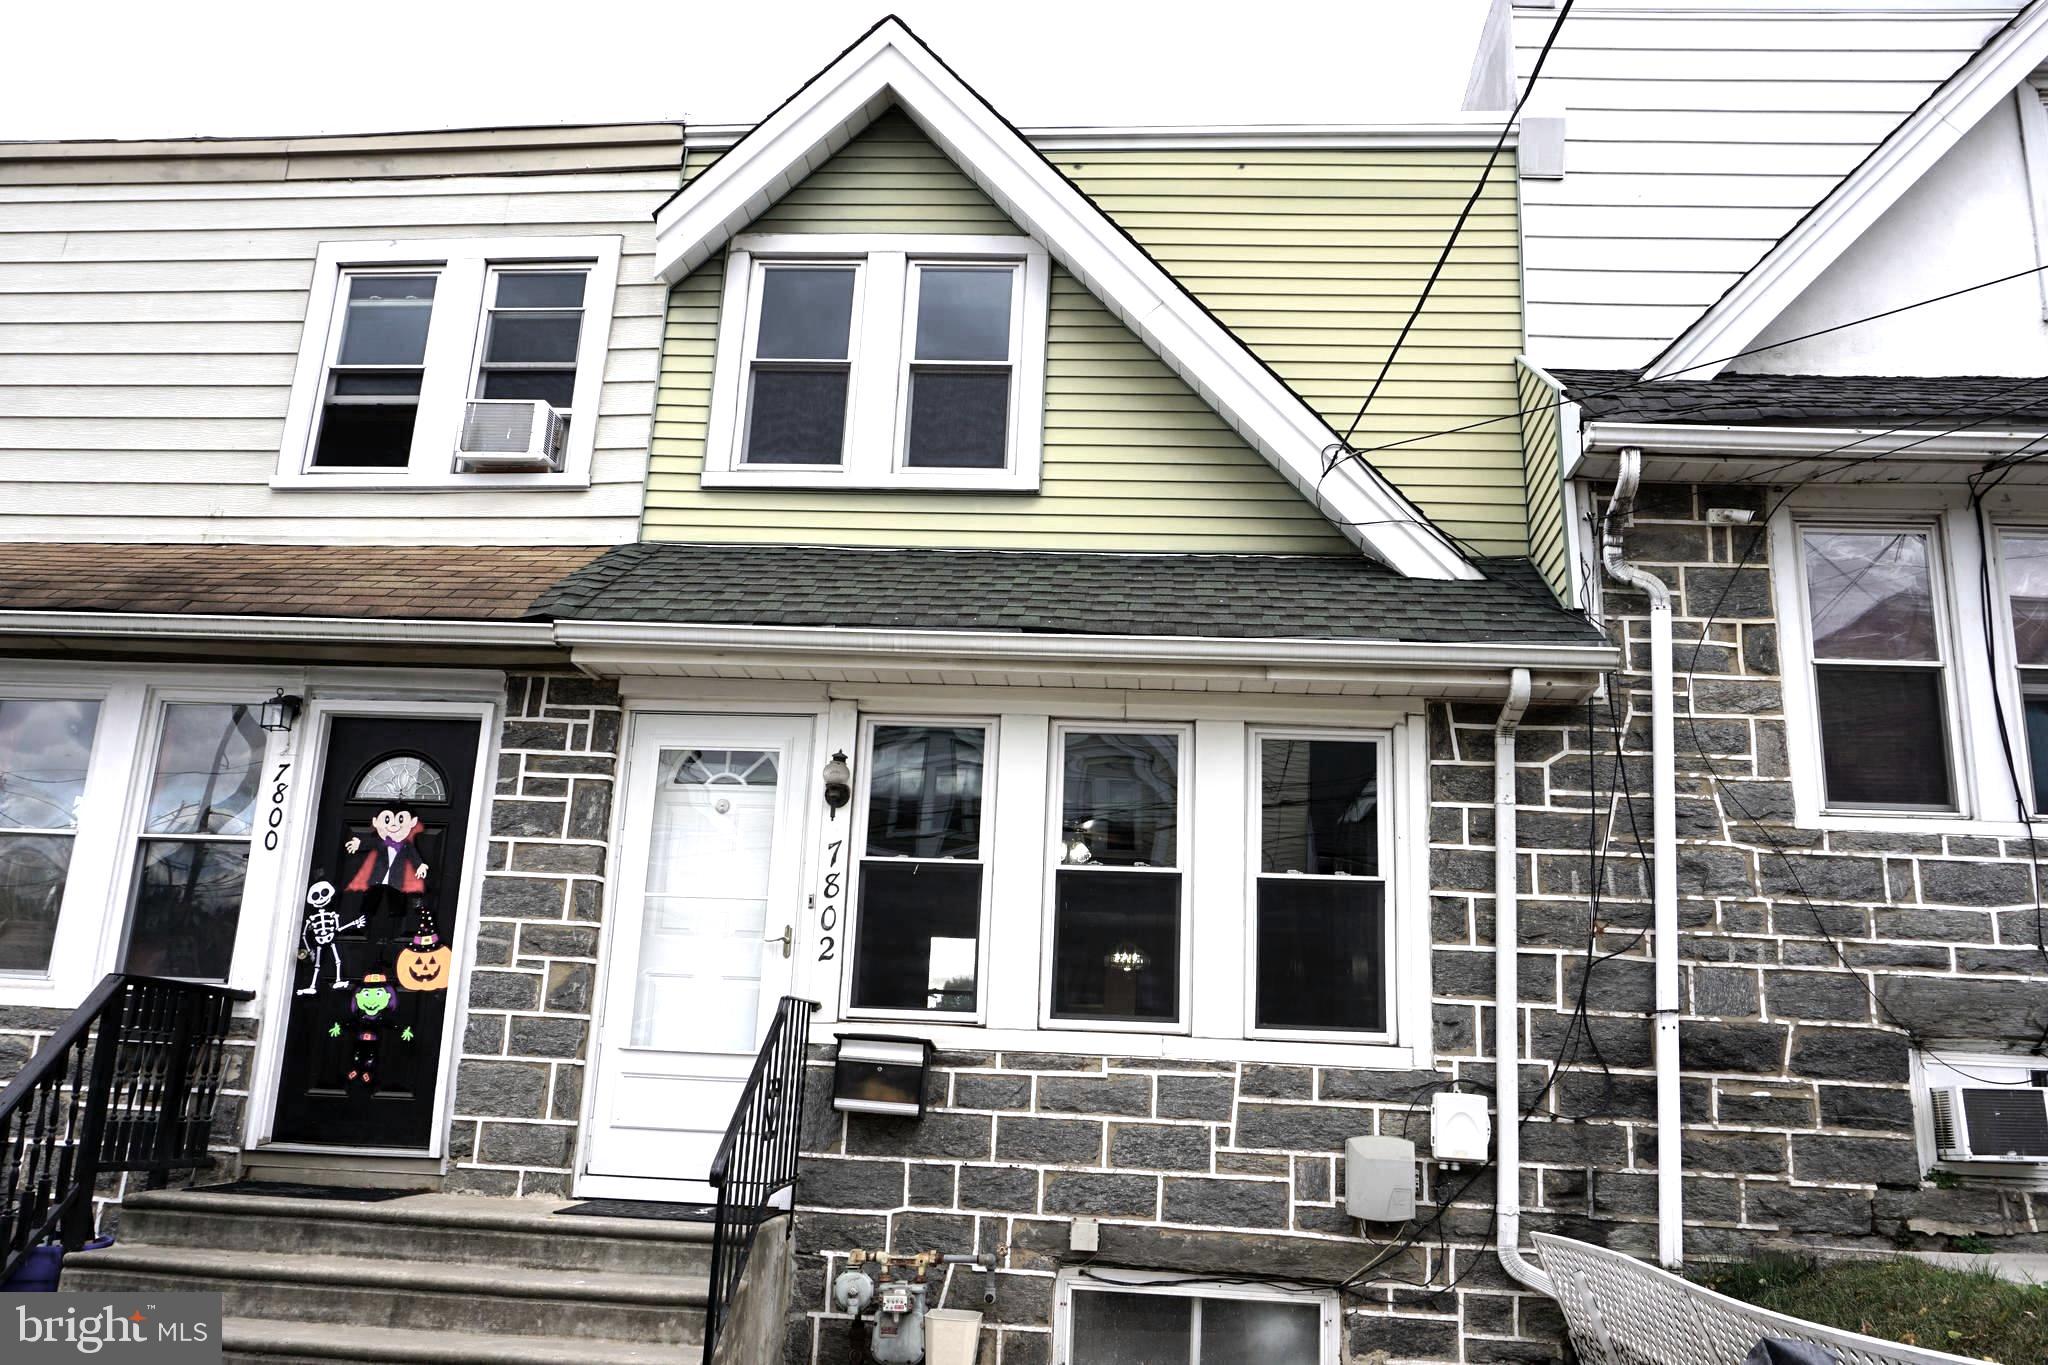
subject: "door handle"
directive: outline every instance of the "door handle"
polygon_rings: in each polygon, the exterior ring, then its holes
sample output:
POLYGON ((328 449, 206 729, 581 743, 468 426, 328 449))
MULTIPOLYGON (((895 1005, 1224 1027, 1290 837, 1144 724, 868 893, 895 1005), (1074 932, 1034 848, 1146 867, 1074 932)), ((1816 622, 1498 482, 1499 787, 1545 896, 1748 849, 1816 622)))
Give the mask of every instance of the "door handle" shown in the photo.
POLYGON ((782 956, 786 959, 791 956, 793 945, 793 926, 786 925, 784 929, 780 935, 767 938, 763 941, 770 943, 780 943, 782 951, 782 956))

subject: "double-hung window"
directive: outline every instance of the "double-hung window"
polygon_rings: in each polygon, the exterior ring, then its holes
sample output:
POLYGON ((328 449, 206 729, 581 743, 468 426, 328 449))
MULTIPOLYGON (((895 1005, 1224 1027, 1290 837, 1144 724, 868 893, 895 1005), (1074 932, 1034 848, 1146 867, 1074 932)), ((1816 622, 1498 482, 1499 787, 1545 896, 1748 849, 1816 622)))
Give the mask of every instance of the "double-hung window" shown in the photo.
POLYGON ((849 1001, 854 1010, 874 1013, 972 1016, 979 1008, 988 847, 986 771, 991 730, 987 724, 953 722, 930 724, 879 722, 868 725, 863 765, 866 775, 862 807, 849 1001))
POLYGON ((1185 732, 1179 729, 1061 728, 1056 731, 1058 833, 1053 845, 1049 1018, 1061 1022, 1175 1027, 1183 1020, 1185 897, 1182 779, 1185 732))
POLYGON ((2025 752, 2030 761, 2031 779, 2027 785, 2031 815, 2048 815, 2048 533, 2010 531, 2003 535, 2000 551, 2023 720, 2025 752))
POLYGON ((1001 491, 1036 489, 1040 461, 1049 262, 1044 249, 1028 238, 750 234, 739 237, 728 255, 704 484, 1001 491))
POLYGON ((250 707, 229 702, 171 703, 162 707, 137 850, 123 970, 145 974, 211 980, 226 980, 233 954, 266 751, 265 734, 250 707))
POLYGON ((95 700, 52 698, 0 698, 0 972, 42 973, 48 970, 72 859, 101 704, 95 700))
POLYGON ((1257 797, 1256 860, 1253 877, 1252 1031, 1272 1037, 1304 1034, 1372 1035, 1390 1033, 1392 937, 1382 863, 1385 821, 1382 741, 1352 737, 1266 734, 1254 737, 1257 797))
POLYGON ((472 239, 324 243, 318 252, 275 487, 544 487, 588 481, 620 253, 618 237, 472 239))
POLYGON ((1824 807, 1833 810, 1945 813, 1957 810, 1953 731, 1936 534, 1930 526, 1902 525, 1894 527, 1801 527, 1799 541, 1814 702, 1818 721, 1824 807))

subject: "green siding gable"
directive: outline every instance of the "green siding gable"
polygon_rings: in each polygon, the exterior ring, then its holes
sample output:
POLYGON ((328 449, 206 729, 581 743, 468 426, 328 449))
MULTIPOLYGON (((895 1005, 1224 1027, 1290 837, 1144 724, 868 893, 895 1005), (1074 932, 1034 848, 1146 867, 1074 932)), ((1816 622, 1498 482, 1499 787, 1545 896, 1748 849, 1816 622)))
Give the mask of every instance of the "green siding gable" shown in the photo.
MULTIPOLYGON (((1038 494, 703 488, 700 484, 722 284, 722 258, 714 258, 678 284, 669 301, 643 536, 650 540, 1247 553, 1351 553, 1351 546, 1276 470, 1070 274, 1054 265, 1050 288, 1042 482, 1038 494)), ((880 118, 755 222, 756 231, 1018 233, 1019 229, 899 111, 880 118)))

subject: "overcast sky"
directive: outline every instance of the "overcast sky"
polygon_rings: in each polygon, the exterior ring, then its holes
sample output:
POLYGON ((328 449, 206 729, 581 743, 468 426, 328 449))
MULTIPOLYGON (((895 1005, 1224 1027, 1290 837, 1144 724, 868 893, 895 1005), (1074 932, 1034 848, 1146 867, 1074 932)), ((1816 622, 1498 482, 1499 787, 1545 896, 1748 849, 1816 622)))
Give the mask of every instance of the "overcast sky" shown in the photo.
MULTIPOLYGON (((3 1, 8 62, 0 87, 0 139, 296 134, 647 119, 726 123, 755 121, 893 6, 881 3, 571 0, 567 3, 304 3, 140 3, 136 0, 3 1)), ((948 0, 900 0, 892 9, 1018 124, 1410 121, 1458 110, 1486 0, 1029 0, 1018 6, 948 0)))

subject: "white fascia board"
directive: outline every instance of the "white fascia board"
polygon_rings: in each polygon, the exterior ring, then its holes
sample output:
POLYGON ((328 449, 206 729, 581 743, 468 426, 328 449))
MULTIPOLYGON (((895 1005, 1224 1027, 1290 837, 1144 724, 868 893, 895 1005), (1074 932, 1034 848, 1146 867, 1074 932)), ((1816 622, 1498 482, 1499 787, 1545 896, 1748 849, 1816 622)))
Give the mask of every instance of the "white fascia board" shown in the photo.
MULTIPOLYGON (((1073 125, 1020 128, 1022 137, 1041 152, 1084 152, 1133 150, 1293 150, 1316 149, 1365 150, 1491 150, 1500 135, 1500 114, 1408 124, 1073 125)), ((722 151, 738 143, 754 125, 690 125, 686 141, 690 151, 722 151)), ((1516 147, 1517 131, 1509 131, 1506 146, 1516 147)))
POLYGON ((1745 426, 1605 421, 1585 423, 1585 447, 1588 454, 1639 447, 1647 460, 1659 455, 1724 456, 1731 460, 1796 456, 1812 457, 1838 451, 1841 461, 1864 460, 1876 455, 1909 449, 1915 460, 1950 458, 1972 461, 2022 452, 2041 443, 2048 430, 1978 429, 1957 432, 1886 428, 1745 426))
POLYGON ((1474 581, 1484 576, 1377 471, 1346 460, 1325 476, 1324 452, 1339 441, 1328 425, 1096 207, 894 19, 884 21, 692 182, 656 215, 656 270, 671 284, 688 274, 891 106, 898 106, 1007 214, 1040 242, 1359 548, 1412 578, 1474 581))
POLYGON ((1649 381, 1681 375, 1698 380, 1715 377, 1803 293, 1805 289, 2001 101, 2048 59, 2048 0, 2032 0, 2028 7, 1963 65, 1687 329, 1652 362, 1641 377, 1649 381))
POLYGON ((1182 665, 1231 665, 1278 668, 1420 668, 1505 674, 1511 668, 1596 671, 1619 667, 1619 650, 1608 645, 1413 642, 1287 638, 1233 638, 1111 635, 1081 636, 965 631, 715 625, 567 620, 555 623, 555 639, 572 650, 630 651, 641 658, 683 652, 743 653, 798 662, 798 655, 831 665, 887 660, 900 666, 908 660, 1182 665))
POLYGON ((554 647, 553 627, 548 623, 280 617, 231 615, 0 611, 0 634, 135 639, 323 643, 365 643, 481 646, 554 647))

